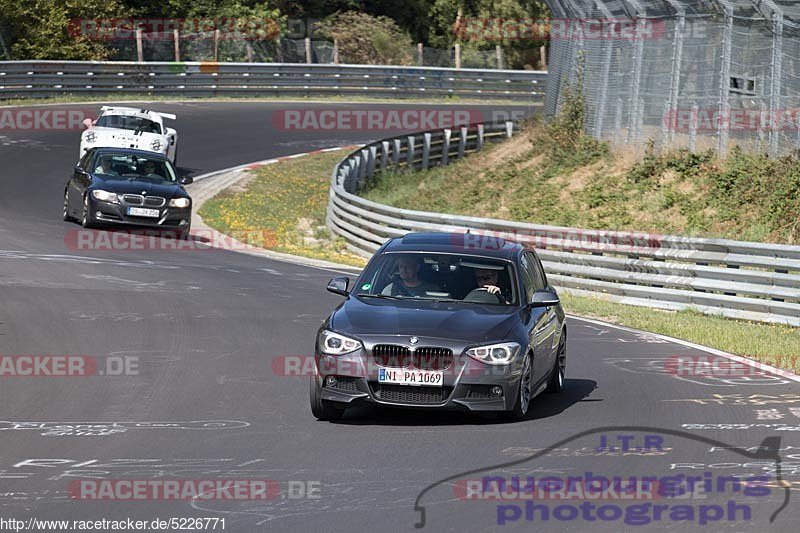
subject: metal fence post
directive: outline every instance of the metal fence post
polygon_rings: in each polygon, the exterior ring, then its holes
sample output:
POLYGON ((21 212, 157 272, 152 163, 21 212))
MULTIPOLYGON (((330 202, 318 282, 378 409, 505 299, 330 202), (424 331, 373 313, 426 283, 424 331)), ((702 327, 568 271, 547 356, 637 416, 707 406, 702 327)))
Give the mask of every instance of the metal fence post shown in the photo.
POLYGON ((613 144, 618 146, 619 142, 619 138, 622 126, 622 115, 623 101, 621 97, 617 97, 617 102, 615 116, 614 130, 613 139, 613 144))
POLYGON ((407 138, 408 147, 407 154, 407 163, 408 169, 413 170, 413 165, 415 153, 415 139, 414 135, 408 135, 407 138))
POLYGON ((422 165, 421 170, 427 170, 429 165, 429 161, 431 140, 431 133, 423 133, 423 144, 422 165))
POLYGON ((142 28, 137 28, 135 31, 136 46, 137 52, 137 62, 144 62, 143 55, 142 28))
POLYGON ((401 141, 398 137, 392 140, 393 144, 392 155, 392 163, 395 168, 399 165, 399 161, 401 150, 401 141))
POLYGON ((730 117, 730 72, 732 49, 733 11, 732 7, 725 2, 721 2, 725 11, 725 27, 723 35, 723 41, 721 62, 720 83, 719 89, 720 93, 718 129, 718 152, 720 156, 724 156, 727 152, 727 148, 729 135, 729 131, 722 117, 730 117))
POLYGON ((612 59, 613 49, 611 39, 607 39, 604 44, 605 52, 604 62, 602 72, 602 79, 599 99, 596 105, 595 124, 593 135, 598 140, 602 138, 604 117, 606 109, 610 71, 610 67, 612 59))
POLYGON ((468 129, 465 125, 460 128, 460 135, 458 147, 458 159, 463 158, 465 153, 468 129))
POLYGON ((477 125, 477 138, 476 151, 480 151, 482 149, 484 142, 484 123, 483 125, 482 123, 477 125))
POLYGON ((367 178, 371 181, 374 176, 375 172, 377 157, 377 147, 378 146, 374 145, 369 146, 368 161, 367 178))
POLYGON ((380 170, 385 171, 387 167, 388 161, 389 141, 382 141, 381 145, 382 151, 381 150, 380 170))
POLYGON ((774 157, 778 154, 780 131, 775 122, 780 115, 782 106, 781 101, 782 79, 783 30, 784 22, 782 13, 777 12, 773 14, 773 29, 772 64, 771 73, 772 77, 770 109, 770 124, 769 135, 770 141, 769 154, 774 157))
POLYGON ((507 138, 511 138, 513 135, 514 125, 513 121, 509 120, 505 122, 506 136, 507 138))
MULTIPOLYGON (((635 44, 634 59, 634 70, 632 84, 632 93, 630 101, 634 107, 629 114, 629 126, 627 139, 628 143, 638 143, 639 139, 635 137, 638 133, 637 129, 639 113, 637 107, 639 105, 640 97, 641 82, 644 42, 642 38, 638 37, 635 44)), ((644 26, 647 21, 637 13, 637 36, 643 35, 645 30, 644 26)))
POLYGON ((696 151, 697 131, 698 122, 699 116, 699 108, 696 103, 692 105, 691 112, 689 128, 689 151, 693 153, 696 151))
MULTIPOLYGON (((681 75, 683 52, 683 44, 686 25, 685 13, 681 12, 678 18, 678 23, 675 32, 676 32, 673 41, 673 50, 670 94, 668 102, 668 113, 678 113, 678 105, 681 75)), ((669 131, 665 143, 670 144, 674 138, 674 128, 669 131)))
MULTIPOLYGON (((452 129, 443 129, 443 140, 442 151, 441 164, 446 165, 448 164, 450 144, 452 129)), ((800 131, 800 128, 797 129, 800 131)))

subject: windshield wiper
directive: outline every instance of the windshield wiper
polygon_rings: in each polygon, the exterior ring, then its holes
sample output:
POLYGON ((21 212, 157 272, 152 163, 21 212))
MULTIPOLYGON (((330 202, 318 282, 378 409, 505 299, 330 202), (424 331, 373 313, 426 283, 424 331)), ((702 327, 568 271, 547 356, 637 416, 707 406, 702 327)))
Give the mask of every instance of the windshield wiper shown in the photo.
POLYGON ((407 299, 409 298, 399 296, 395 296, 379 294, 372 294, 358 293, 356 295, 361 297, 374 298, 385 299, 398 300, 407 299))

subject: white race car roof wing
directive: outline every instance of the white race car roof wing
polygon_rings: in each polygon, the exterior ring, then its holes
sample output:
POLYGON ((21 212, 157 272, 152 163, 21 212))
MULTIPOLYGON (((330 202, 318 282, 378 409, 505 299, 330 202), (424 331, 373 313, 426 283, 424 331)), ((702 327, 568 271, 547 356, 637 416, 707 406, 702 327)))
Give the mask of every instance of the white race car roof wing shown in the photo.
POLYGON ((176 120, 176 114, 164 113, 142 108, 123 107, 115 106, 100 106, 101 113, 110 112, 116 112, 121 114, 134 115, 145 117, 153 115, 166 119, 176 120))

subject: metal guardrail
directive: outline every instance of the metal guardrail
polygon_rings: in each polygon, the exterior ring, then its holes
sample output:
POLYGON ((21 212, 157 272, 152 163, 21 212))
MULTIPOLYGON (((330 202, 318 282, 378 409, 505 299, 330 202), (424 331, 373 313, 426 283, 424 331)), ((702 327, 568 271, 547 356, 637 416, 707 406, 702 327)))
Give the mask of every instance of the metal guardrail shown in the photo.
POLYGON ((476 124, 456 129, 431 131, 385 139, 368 144, 346 156, 333 170, 327 216, 328 228, 345 240, 350 251, 368 257, 387 239, 415 231, 472 232, 463 242, 490 246, 500 237, 527 243, 537 248, 551 282, 558 287, 577 294, 598 295, 623 303, 672 310, 691 308, 704 313, 739 319, 800 326, 800 246, 625 232, 578 229, 401 209, 376 203, 357 196, 377 173, 389 169, 424 169, 449 162, 481 149, 486 142, 505 139, 514 133, 514 123, 476 124))
POLYGON ((432 96, 447 97, 493 98, 531 102, 543 101, 547 72, 518 70, 464 69, 393 66, 296 64, 275 63, 117 62, 40 61, 1 61, 0 66, 0 98, 36 98, 64 94, 89 93, 93 94, 138 93, 202 97, 213 96, 305 96, 324 95, 363 96, 368 95, 404 98, 432 96))

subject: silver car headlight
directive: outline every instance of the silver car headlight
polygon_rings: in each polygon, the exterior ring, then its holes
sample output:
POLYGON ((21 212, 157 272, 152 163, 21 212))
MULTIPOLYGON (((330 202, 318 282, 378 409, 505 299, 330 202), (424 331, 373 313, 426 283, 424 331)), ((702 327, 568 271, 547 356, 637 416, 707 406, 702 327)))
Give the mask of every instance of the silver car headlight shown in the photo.
POLYGON ((181 208, 185 208, 190 207, 191 203, 190 199, 186 198, 175 198, 169 201, 169 206, 172 207, 181 208))
POLYGON ((102 201, 114 203, 119 203, 119 196, 115 193, 99 189, 97 189, 92 191, 92 194, 95 199, 102 201))
POLYGON ((328 330, 323 330, 319 336, 318 343, 323 354, 330 355, 343 355, 354 351, 362 347, 362 342, 328 330))
POLYGON ((483 363, 495 365, 506 365, 512 362, 514 358, 518 353, 520 349, 520 345, 515 342, 509 342, 505 343, 499 343, 471 348, 466 351, 467 355, 483 363))

